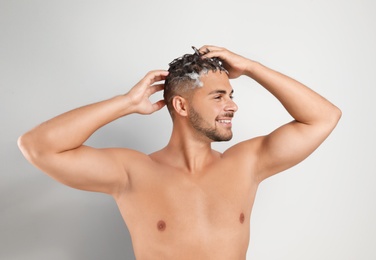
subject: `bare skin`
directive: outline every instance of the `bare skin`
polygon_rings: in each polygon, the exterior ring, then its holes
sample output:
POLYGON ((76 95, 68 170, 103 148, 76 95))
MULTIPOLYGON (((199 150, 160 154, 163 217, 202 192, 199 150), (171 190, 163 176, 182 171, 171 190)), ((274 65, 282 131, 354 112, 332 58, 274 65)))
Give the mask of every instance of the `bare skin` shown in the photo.
POLYGON ((201 76, 203 88, 197 88, 190 100, 176 95, 173 100, 174 112, 173 129, 170 140, 166 147, 149 155, 125 148, 97 149, 82 145, 97 129, 119 118, 133 113, 151 114, 165 106, 163 100, 153 104, 148 100, 152 94, 163 89, 163 84, 154 84, 166 78, 168 72, 160 70, 150 72, 126 94, 107 100, 76 109, 56 117, 38 126, 20 137, 19 146, 26 158, 37 167, 62 183, 75 188, 106 193, 113 196, 129 229, 137 259, 245 259, 250 237, 250 217, 258 185, 265 179, 302 161, 320 145, 335 127, 341 115, 340 110, 328 101, 302 84, 269 68, 219 47, 203 46, 200 51, 211 50, 204 57, 221 57, 229 73, 211 72, 201 76), (231 138, 231 118, 238 108, 231 98, 233 89, 228 79, 245 75, 255 80, 278 99, 295 120, 277 129, 268 135, 250 139, 235 145, 222 154, 210 148, 212 141, 204 132, 194 127, 191 120, 193 113, 199 114, 198 126, 226 139, 231 138))

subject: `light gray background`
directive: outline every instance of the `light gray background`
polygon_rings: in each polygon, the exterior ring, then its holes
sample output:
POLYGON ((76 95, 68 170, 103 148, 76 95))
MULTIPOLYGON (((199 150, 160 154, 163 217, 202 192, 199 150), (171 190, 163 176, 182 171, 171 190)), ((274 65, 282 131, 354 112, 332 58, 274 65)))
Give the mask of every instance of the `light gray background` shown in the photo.
MULTIPOLYGON (((376 108, 374 98, 376 58, 376 3, 371 0, 323 0, 193 1, 144 1, 0 0, 0 196, 0 259, 73 259, 134 259, 129 234, 112 199, 105 195, 74 190, 55 182, 27 163, 16 146, 17 137, 35 125, 65 111, 126 92, 148 71, 154 69, 165 69, 171 60, 185 53, 192 53, 191 45, 213 44, 225 47, 296 78, 326 97, 342 109, 343 117, 335 131, 311 157, 299 165, 262 183, 258 192, 253 214, 250 246, 247 257, 254 260, 315 260, 319 259, 364 260, 376 259, 376 223, 375 158, 376 108)), ((214 146, 221 151, 233 144, 256 135, 265 134, 291 119, 274 98, 249 78, 240 78, 232 82, 239 109, 234 124, 234 139, 230 142, 214 146)), ((132 115, 114 122, 95 133, 88 143, 97 147, 124 146, 148 153, 163 147, 168 140, 172 125, 166 110, 150 116, 132 115)))

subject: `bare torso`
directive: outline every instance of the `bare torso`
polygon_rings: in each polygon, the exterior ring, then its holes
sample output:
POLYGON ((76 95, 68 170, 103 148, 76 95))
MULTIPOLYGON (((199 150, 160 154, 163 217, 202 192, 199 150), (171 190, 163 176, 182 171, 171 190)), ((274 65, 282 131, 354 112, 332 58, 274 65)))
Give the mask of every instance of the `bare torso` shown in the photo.
POLYGON ((236 166, 234 161, 217 153, 213 162, 200 172, 188 173, 181 169, 175 168, 164 161, 163 156, 157 153, 150 156, 140 157, 140 161, 134 165, 129 173, 129 186, 116 201, 131 234, 135 255, 139 259, 245 259, 249 242, 250 224, 250 216, 257 188, 257 184, 251 179, 250 174, 236 166))
MULTIPOLYGON (((111 194, 115 199, 131 235, 135 254, 138 260, 149 259, 245 259, 249 240, 251 212, 258 184, 263 180, 302 161, 318 147, 333 130, 341 116, 341 111, 321 96, 295 80, 253 61, 216 46, 203 46, 197 54, 205 59, 219 58, 225 62, 227 74, 216 69, 200 75, 201 86, 188 94, 185 87, 165 102, 159 101, 153 104, 148 98, 165 87, 159 81, 167 79, 169 72, 161 70, 151 71, 126 94, 69 111, 40 125, 21 136, 18 142, 20 149, 29 161, 58 181, 74 188, 111 194), (231 118, 238 108, 232 99, 233 90, 228 78, 236 78, 241 75, 248 76, 256 81, 277 98, 294 119, 267 135, 246 140, 233 146, 221 154, 211 150, 211 142, 231 140, 231 118), (161 109, 168 102, 173 120, 173 129, 169 143, 165 148, 149 156, 127 149, 96 149, 82 144, 101 127, 121 117, 132 114, 151 114, 161 109)), ((196 71, 197 63, 189 62, 181 67, 192 64, 192 71, 196 71)), ((217 66, 213 65, 202 66, 202 71, 217 66)), ((180 78, 179 68, 175 78, 180 78)))

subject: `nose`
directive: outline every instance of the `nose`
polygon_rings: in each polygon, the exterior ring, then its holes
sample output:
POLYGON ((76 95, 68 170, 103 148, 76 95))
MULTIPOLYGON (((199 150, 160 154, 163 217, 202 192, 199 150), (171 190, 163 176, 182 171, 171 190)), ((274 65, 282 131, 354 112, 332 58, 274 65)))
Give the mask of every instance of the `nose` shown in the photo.
POLYGON ((238 107, 235 102, 231 99, 229 99, 225 107, 225 111, 234 112, 236 112, 238 109, 238 107))

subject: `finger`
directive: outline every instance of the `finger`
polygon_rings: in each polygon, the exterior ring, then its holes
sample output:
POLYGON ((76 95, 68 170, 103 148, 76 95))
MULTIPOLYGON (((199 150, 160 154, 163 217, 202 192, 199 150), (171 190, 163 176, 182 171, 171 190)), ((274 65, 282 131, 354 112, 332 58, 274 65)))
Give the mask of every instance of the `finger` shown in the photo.
POLYGON ((168 75, 168 71, 166 70, 151 70, 153 71, 149 71, 147 74, 147 75, 156 76, 162 75, 163 77, 163 75, 166 76, 168 75))
POLYGON ((158 71, 153 71, 153 74, 157 76, 167 76, 169 72, 166 70, 156 70, 158 71))
POLYGON ((144 78, 147 84, 151 85, 156 82, 163 80, 166 78, 169 72, 165 70, 156 70, 148 72, 144 78))
POLYGON ((202 58, 210 58, 217 57, 223 60, 223 62, 226 58, 226 53, 228 52, 226 48, 210 45, 205 45, 200 48, 200 52, 202 52, 202 58))
POLYGON ((153 87, 150 89, 150 95, 154 94, 155 93, 164 89, 164 84, 156 84, 151 86, 153 87))
POLYGON ((167 75, 158 75, 153 78, 153 83, 156 82, 160 81, 165 80, 168 74, 168 73, 167 71, 167 75))
POLYGON ((203 46, 199 49, 199 51, 200 53, 205 54, 209 52, 220 50, 224 49, 221 47, 210 45, 205 45, 203 46))
POLYGON ((152 106, 154 110, 154 112, 159 110, 165 106, 166 104, 164 100, 159 100, 159 101, 153 104, 152 106))
POLYGON ((214 50, 212 51, 211 51, 203 55, 202 54, 202 58, 212 58, 217 57, 224 61, 226 60, 226 51, 224 50, 214 50))

